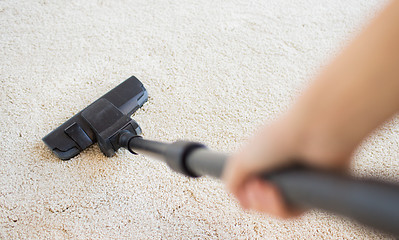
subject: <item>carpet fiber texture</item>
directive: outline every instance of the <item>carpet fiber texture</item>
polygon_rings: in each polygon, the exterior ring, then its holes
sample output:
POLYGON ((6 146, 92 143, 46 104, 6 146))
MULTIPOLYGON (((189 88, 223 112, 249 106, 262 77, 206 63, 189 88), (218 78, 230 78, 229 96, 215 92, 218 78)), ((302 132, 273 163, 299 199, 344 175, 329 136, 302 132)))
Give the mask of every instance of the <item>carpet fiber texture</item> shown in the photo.
MULTIPOLYGON (((44 145, 41 138, 96 99, 133 74, 144 83, 150 95, 149 101, 134 115, 146 138, 167 141, 183 139, 205 142, 210 148, 220 151, 231 152, 239 148, 256 130, 260 125, 277 118, 311 82, 312 77, 387 3, 383 1, 323 1, 315 0, 277 1, 202 1, 68 1, 32 0, 20 1, 2 0, 0 4, 0 95, 1 99, 0 124, 0 239, 294 239, 380 239, 391 237, 344 218, 320 211, 312 211, 297 220, 280 220, 261 214, 241 210, 236 201, 225 190, 221 182, 210 178, 190 179, 172 172, 162 163, 150 157, 132 155, 125 150, 120 150, 114 158, 106 158, 95 145, 70 161, 60 161, 44 145)), ((354 157, 352 168, 356 175, 398 180, 399 160, 399 120, 397 116, 379 128, 362 144, 354 157)))

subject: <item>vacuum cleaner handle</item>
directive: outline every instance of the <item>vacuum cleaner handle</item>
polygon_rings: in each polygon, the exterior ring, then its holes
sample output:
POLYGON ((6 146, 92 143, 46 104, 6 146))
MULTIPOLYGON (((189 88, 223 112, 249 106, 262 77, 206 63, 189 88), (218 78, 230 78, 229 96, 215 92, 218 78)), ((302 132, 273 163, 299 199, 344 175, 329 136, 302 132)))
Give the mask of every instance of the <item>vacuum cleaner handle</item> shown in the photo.
MULTIPOLYGON (((386 231, 399 236, 399 186, 391 184, 368 179, 357 179, 353 177, 336 175, 307 169, 292 168, 270 173, 262 174, 260 177, 276 185, 287 203, 295 207, 302 208, 316 208, 325 210, 352 218, 357 220, 372 227, 386 231)), ((193 151, 186 159, 186 165, 190 171, 198 175, 207 175, 220 178, 227 158, 225 154, 214 152, 203 148, 193 151)))
MULTIPOLYGON (((277 186, 285 201, 291 206, 303 209, 317 208, 350 217, 370 226, 386 231, 399 236, 399 186, 385 182, 366 179, 362 179, 297 167, 268 173, 260 174, 260 178, 269 181, 277 186)), ((121 145, 127 148, 133 153, 139 153, 150 154, 165 161, 173 170, 191 177, 198 177, 204 175, 220 178, 227 160, 228 155, 208 150, 205 146, 199 143, 180 141, 169 144, 155 141, 146 140, 138 136, 134 136, 127 132, 120 136, 121 145)))

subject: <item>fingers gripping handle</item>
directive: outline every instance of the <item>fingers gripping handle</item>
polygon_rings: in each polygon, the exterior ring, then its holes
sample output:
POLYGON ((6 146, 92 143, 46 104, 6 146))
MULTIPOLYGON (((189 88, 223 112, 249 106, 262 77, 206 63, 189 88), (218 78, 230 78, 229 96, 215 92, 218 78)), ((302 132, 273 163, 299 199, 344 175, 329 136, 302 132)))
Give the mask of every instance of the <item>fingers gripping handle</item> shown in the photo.
MULTIPOLYGON (((370 226, 386 231, 399 236, 399 186, 386 183, 331 174, 305 169, 288 169, 263 175, 260 177, 276 185, 287 203, 295 207, 304 208, 316 208, 325 210, 350 217, 370 226)), ((220 178, 227 158, 224 154, 210 151, 206 149, 199 149, 192 152, 186 159, 186 165, 191 171, 197 175, 208 175, 213 177, 220 178)))

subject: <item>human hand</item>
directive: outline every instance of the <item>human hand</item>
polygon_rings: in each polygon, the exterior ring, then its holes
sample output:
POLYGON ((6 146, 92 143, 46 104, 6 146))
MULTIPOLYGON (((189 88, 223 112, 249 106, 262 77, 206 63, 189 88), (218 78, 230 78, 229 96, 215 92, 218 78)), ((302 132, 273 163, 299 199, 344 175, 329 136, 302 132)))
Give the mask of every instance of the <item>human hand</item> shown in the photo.
POLYGON ((350 152, 346 149, 335 149, 317 144, 312 143, 313 139, 320 143, 325 142, 315 137, 307 138, 305 128, 299 128, 294 124, 290 124, 291 120, 296 118, 292 117, 289 119, 281 119, 263 128, 238 152, 229 159, 223 175, 223 179, 227 187, 237 198, 244 209, 251 209, 266 213, 283 218, 293 217, 301 214, 302 210, 298 209, 294 209, 286 205, 283 198, 279 192, 279 189, 271 183, 261 179, 257 176, 263 172, 271 171, 291 165, 295 163, 323 168, 343 170, 347 168, 350 160, 350 152), (324 151, 316 150, 316 148, 324 149, 324 151))

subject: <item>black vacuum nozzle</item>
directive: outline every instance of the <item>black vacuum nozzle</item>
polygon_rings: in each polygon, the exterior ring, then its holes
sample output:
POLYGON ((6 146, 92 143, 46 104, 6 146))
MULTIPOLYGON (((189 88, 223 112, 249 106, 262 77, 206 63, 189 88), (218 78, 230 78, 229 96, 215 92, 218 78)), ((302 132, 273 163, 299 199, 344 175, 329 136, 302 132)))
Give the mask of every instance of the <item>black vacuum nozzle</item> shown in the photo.
POLYGON ((67 160, 77 155, 82 151, 94 143, 98 142, 103 153, 108 156, 112 156, 119 148, 117 139, 118 135, 121 130, 128 130, 133 133, 140 134, 141 130, 139 126, 130 116, 146 102, 148 98, 148 94, 142 83, 136 77, 132 76, 110 91, 47 135, 42 140, 60 159, 67 160))

